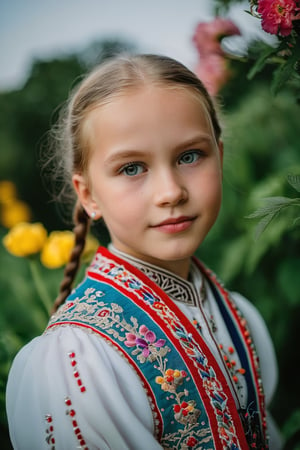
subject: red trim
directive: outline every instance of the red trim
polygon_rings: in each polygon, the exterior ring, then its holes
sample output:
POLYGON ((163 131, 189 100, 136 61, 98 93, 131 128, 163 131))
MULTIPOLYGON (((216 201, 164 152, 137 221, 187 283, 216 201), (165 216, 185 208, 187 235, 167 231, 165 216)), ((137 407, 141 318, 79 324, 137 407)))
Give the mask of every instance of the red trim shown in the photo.
MULTIPOLYGON (((226 379, 209 348, 201 337, 199 333, 174 302, 168 297, 166 293, 142 272, 128 262, 111 253, 109 250, 103 247, 99 247, 97 253, 119 264, 132 273, 146 285, 151 288, 154 294, 162 299, 167 306, 174 312, 186 329, 192 336, 194 340, 204 353, 221 383, 228 400, 227 404, 235 427, 237 431, 237 437, 242 448, 247 448, 247 444, 243 427, 236 406, 234 398, 229 387, 226 379)), ((211 425, 212 433, 218 434, 218 425, 212 405, 208 396, 202 387, 202 380, 195 365, 191 364, 191 360, 183 350, 181 345, 174 337, 171 331, 165 327, 165 323, 151 307, 143 303, 143 309, 155 316, 156 323, 160 326, 181 355, 189 369, 192 376, 205 405, 211 425)), ((95 279, 103 281, 103 278, 108 281, 132 300, 140 306, 134 293, 129 291, 110 279, 104 278, 103 275, 97 274, 88 271, 88 275, 95 279)), ((218 435, 217 443, 214 437, 216 448, 222 450, 223 446, 219 444, 220 440, 218 435)))
POLYGON ((161 438, 163 430, 162 428, 163 420, 160 411, 156 402, 156 399, 148 382, 139 368, 136 364, 133 359, 130 358, 127 354, 115 341, 111 340, 108 336, 101 332, 97 329, 89 325, 84 324, 80 322, 74 321, 62 321, 49 325, 48 329, 52 328, 56 326, 68 324, 69 325, 75 325, 84 328, 90 329, 94 332, 98 334, 103 338, 109 342, 119 350, 127 360, 134 368, 137 374, 140 378, 142 383, 146 388, 148 397, 150 397, 159 421, 159 425, 157 426, 158 430, 158 436, 159 442, 161 438))
POLYGON ((266 419, 265 402, 265 398, 263 393, 261 393, 261 386, 259 373, 258 362, 259 361, 255 362, 255 356, 251 344, 252 342, 254 346, 253 338, 251 336, 251 343, 249 343, 245 337, 245 331, 249 331, 244 327, 240 320, 244 320, 248 327, 247 320, 243 317, 239 317, 237 310, 233 305, 232 301, 227 290, 222 287, 215 274, 204 266, 202 263, 195 258, 194 261, 203 272, 216 286, 225 300, 228 307, 236 320, 236 323, 243 339, 244 344, 248 351, 248 358, 251 364, 252 370, 252 374, 256 387, 256 395, 258 399, 258 404, 260 408, 260 413, 263 420, 262 427, 263 425, 263 432, 265 432, 265 425, 264 420, 266 419))

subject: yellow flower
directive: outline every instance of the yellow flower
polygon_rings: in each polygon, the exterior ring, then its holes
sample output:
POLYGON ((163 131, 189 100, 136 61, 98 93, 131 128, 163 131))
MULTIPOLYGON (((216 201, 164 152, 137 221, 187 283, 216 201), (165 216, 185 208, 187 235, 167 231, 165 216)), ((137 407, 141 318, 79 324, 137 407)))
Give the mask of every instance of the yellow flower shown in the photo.
POLYGON ((25 203, 21 201, 17 200, 13 200, 4 204, 1 209, 1 221, 3 226, 7 228, 11 228, 21 222, 29 222, 31 216, 31 212, 29 206, 25 203))
POLYGON ((47 238, 47 232, 41 223, 33 223, 33 224, 21 222, 14 226, 3 239, 3 243, 6 249, 15 256, 24 257, 34 254, 38 252, 42 249, 47 238))
POLYGON ((69 260, 71 252, 74 246, 74 233, 70 231, 54 231, 50 233, 50 234, 45 244, 41 254, 41 261, 45 267, 52 269, 58 268, 66 264, 69 260))
POLYGON ((10 181, 4 180, 0 182, 0 203, 5 204, 12 201, 12 200, 16 198, 17 192, 15 184, 10 181))
POLYGON ((158 376, 155 378, 155 382, 158 384, 162 384, 164 382, 164 378, 162 376, 158 376))

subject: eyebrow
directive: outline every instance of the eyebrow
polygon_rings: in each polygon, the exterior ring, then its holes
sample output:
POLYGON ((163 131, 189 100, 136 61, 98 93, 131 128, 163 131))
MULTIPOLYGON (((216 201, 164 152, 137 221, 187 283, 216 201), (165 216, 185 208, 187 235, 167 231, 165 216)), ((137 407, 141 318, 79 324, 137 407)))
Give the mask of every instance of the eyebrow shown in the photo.
MULTIPOLYGON (((106 165, 112 164, 123 160, 127 160, 141 158, 145 157, 149 155, 149 151, 141 150, 120 149, 115 151, 112 155, 108 156, 104 163, 106 165)), ((175 151, 186 148, 191 146, 198 145, 205 142, 210 144, 213 142, 213 138, 208 134, 198 135, 184 141, 174 148, 175 151)))
POLYGON ((118 162, 122 160, 128 160, 132 159, 141 158, 146 155, 150 152, 141 151, 137 150, 129 150, 123 149, 125 150, 119 150, 115 152, 107 158, 104 162, 105 166, 111 164, 115 162, 118 162))
POLYGON ((207 143, 211 143, 214 141, 213 136, 212 136, 208 134, 200 134, 202 135, 197 135, 193 137, 190 139, 188 139, 180 144, 176 148, 180 149, 182 148, 201 144, 205 142, 207 143))

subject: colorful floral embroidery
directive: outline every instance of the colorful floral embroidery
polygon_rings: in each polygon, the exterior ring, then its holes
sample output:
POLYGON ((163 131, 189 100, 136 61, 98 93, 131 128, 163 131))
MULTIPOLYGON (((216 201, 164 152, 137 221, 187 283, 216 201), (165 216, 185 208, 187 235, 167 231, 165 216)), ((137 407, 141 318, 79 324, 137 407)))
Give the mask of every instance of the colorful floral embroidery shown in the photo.
MULTIPOLYGON (((178 319, 176 315, 148 285, 144 283, 121 265, 117 265, 113 260, 98 253, 88 273, 97 286, 98 277, 101 282, 101 291, 93 288, 84 289, 85 282, 51 320, 49 328, 60 323, 84 324, 105 336, 129 354, 138 365, 146 366, 141 371, 146 374, 146 379, 151 383, 151 372, 155 369, 159 372, 151 386, 162 413, 167 407, 168 413, 162 416, 168 428, 164 429, 160 442, 167 449, 179 449, 184 450, 195 447, 205 449, 214 448, 213 436, 218 436, 223 449, 236 449, 241 448, 235 425, 222 384, 209 362, 205 353, 193 336, 178 319), (173 342, 180 345, 185 356, 193 362, 194 371, 199 373, 203 389, 214 414, 217 427, 211 434, 211 423, 209 423, 206 408, 203 403, 203 398, 199 397, 203 390, 195 386, 195 380, 187 375, 186 365, 178 354, 178 349, 173 351, 173 342), (173 338, 160 337, 158 330, 162 332, 152 317, 144 308, 149 308, 156 313, 173 338), (129 297, 133 300, 131 307, 136 303, 134 315, 118 303, 124 300, 128 304, 129 297), (181 361, 182 367, 170 368, 168 361, 181 361), (106 300, 106 288, 111 289, 108 303, 106 300), (157 389, 163 392, 164 396, 159 395, 157 389)), ((87 285, 91 284, 87 278, 87 285)))
MULTIPOLYGON (((198 264, 220 293, 221 297, 225 299, 225 303, 231 312, 235 317, 240 328, 240 331, 243 336, 244 341, 248 347, 252 368, 252 376, 255 383, 255 387, 254 391, 257 397, 257 409, 253 409, 253 404, 250 403, 246 409, 242 409, 239 411, 249 446, 252 448, 268 449, 267 428, 266 418, 265 399, 260 370, 259 360, 246 319, 243 316, 241 312, 237 307, 229 294, 225 289, 215 274, 198 261, 198 264)), ((231 372, 235 370, 234 360, 232 361, 227 357, 231 372)), ((242 368, 237 371, 242 375, 247 376, 246 370, 242 368)), ((234 382, 238 383, 238 376, 237 373, 233 377, 234 382)), ((232 350, 228 349, 229 353, 232 353, 232 350)))
POLYGON ((136 347, 136 351, 135 349, 131 354, 135 354, 141 351, 141 353, 138 358, 141 362, 145 362, 148 357, 150 361, 157 359, 158 355, 163 356, 166 354, 164 349, 161 353, 157 350, 165 345, 166 341, 167 340, 161 339, 156 340, 156 334, 148 329, 145 325, 140 325, 139 329, 137 334, 131 333, 126 333, 126 341, 124 342, 127 347, 136 347))
MULTIPOLYGON (((124 317, 124 309, 115 303, 110 304, 103 301, 94 302, 95 298, 105 298, 105 293, 98 294, 94 288, 89 288, 84 291, 84 295, 72 300, 64 305, 59 312, 59 320, 64 323, 72 318, 76 320, 80 318, 83 306, 85 304, 85 313, 89 311, 89 324, 95 325, 118 341, 131 350, 130 354, 141 364, 152 364, 150 370, 155 369, 160 374, 154 379, 165 393, 165 408, 169 402, 173 415, 173 424, 183 425, 179 432, 176 426, 176 432, 169 434, 169 439, 165 437, 161 440, 167 450, 168 446, 168 439, 172 440, 172 448, 184 449, 184 441, 193 434, 197 437, 197 442, 201 443, 211 442, 212 438, 209 429, 208 424, 203 421, 200 435, 194 428, 198 428, 197 421, 200 412, 194 399, 189 397, 191 379, 185 370, 167 368, 168 358, 171 349, 166 344, 166 340, 158 337, 156 333, 144 324, 139 324, 137 318, 131 316, 129 323, 124 317), (181 410, 177 412, 176 405, 181 405, 181 410), (161 378, 166 383, 158 383, 161 378), (178 443, 174 448, 174 442, 178 443)), ((71 361, 76 361, 74 352, 70 352, 69 356, 71 361)), ((69 414, 74 413, 72 409, 69 414)))

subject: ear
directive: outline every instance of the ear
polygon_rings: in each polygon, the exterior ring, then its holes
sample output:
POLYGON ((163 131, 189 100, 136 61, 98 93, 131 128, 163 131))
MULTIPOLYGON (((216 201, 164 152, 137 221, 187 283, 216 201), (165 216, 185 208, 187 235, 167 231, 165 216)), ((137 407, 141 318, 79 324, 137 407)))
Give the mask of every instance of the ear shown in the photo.
POLYGON ((83 175, 77 174, 72 175, 72 182, 80 202, 83 207, 88 215, 94 219, 98 220, 101 216, 101 211, 97 203, 94 199, 89 185, 87 179, 83 175))

